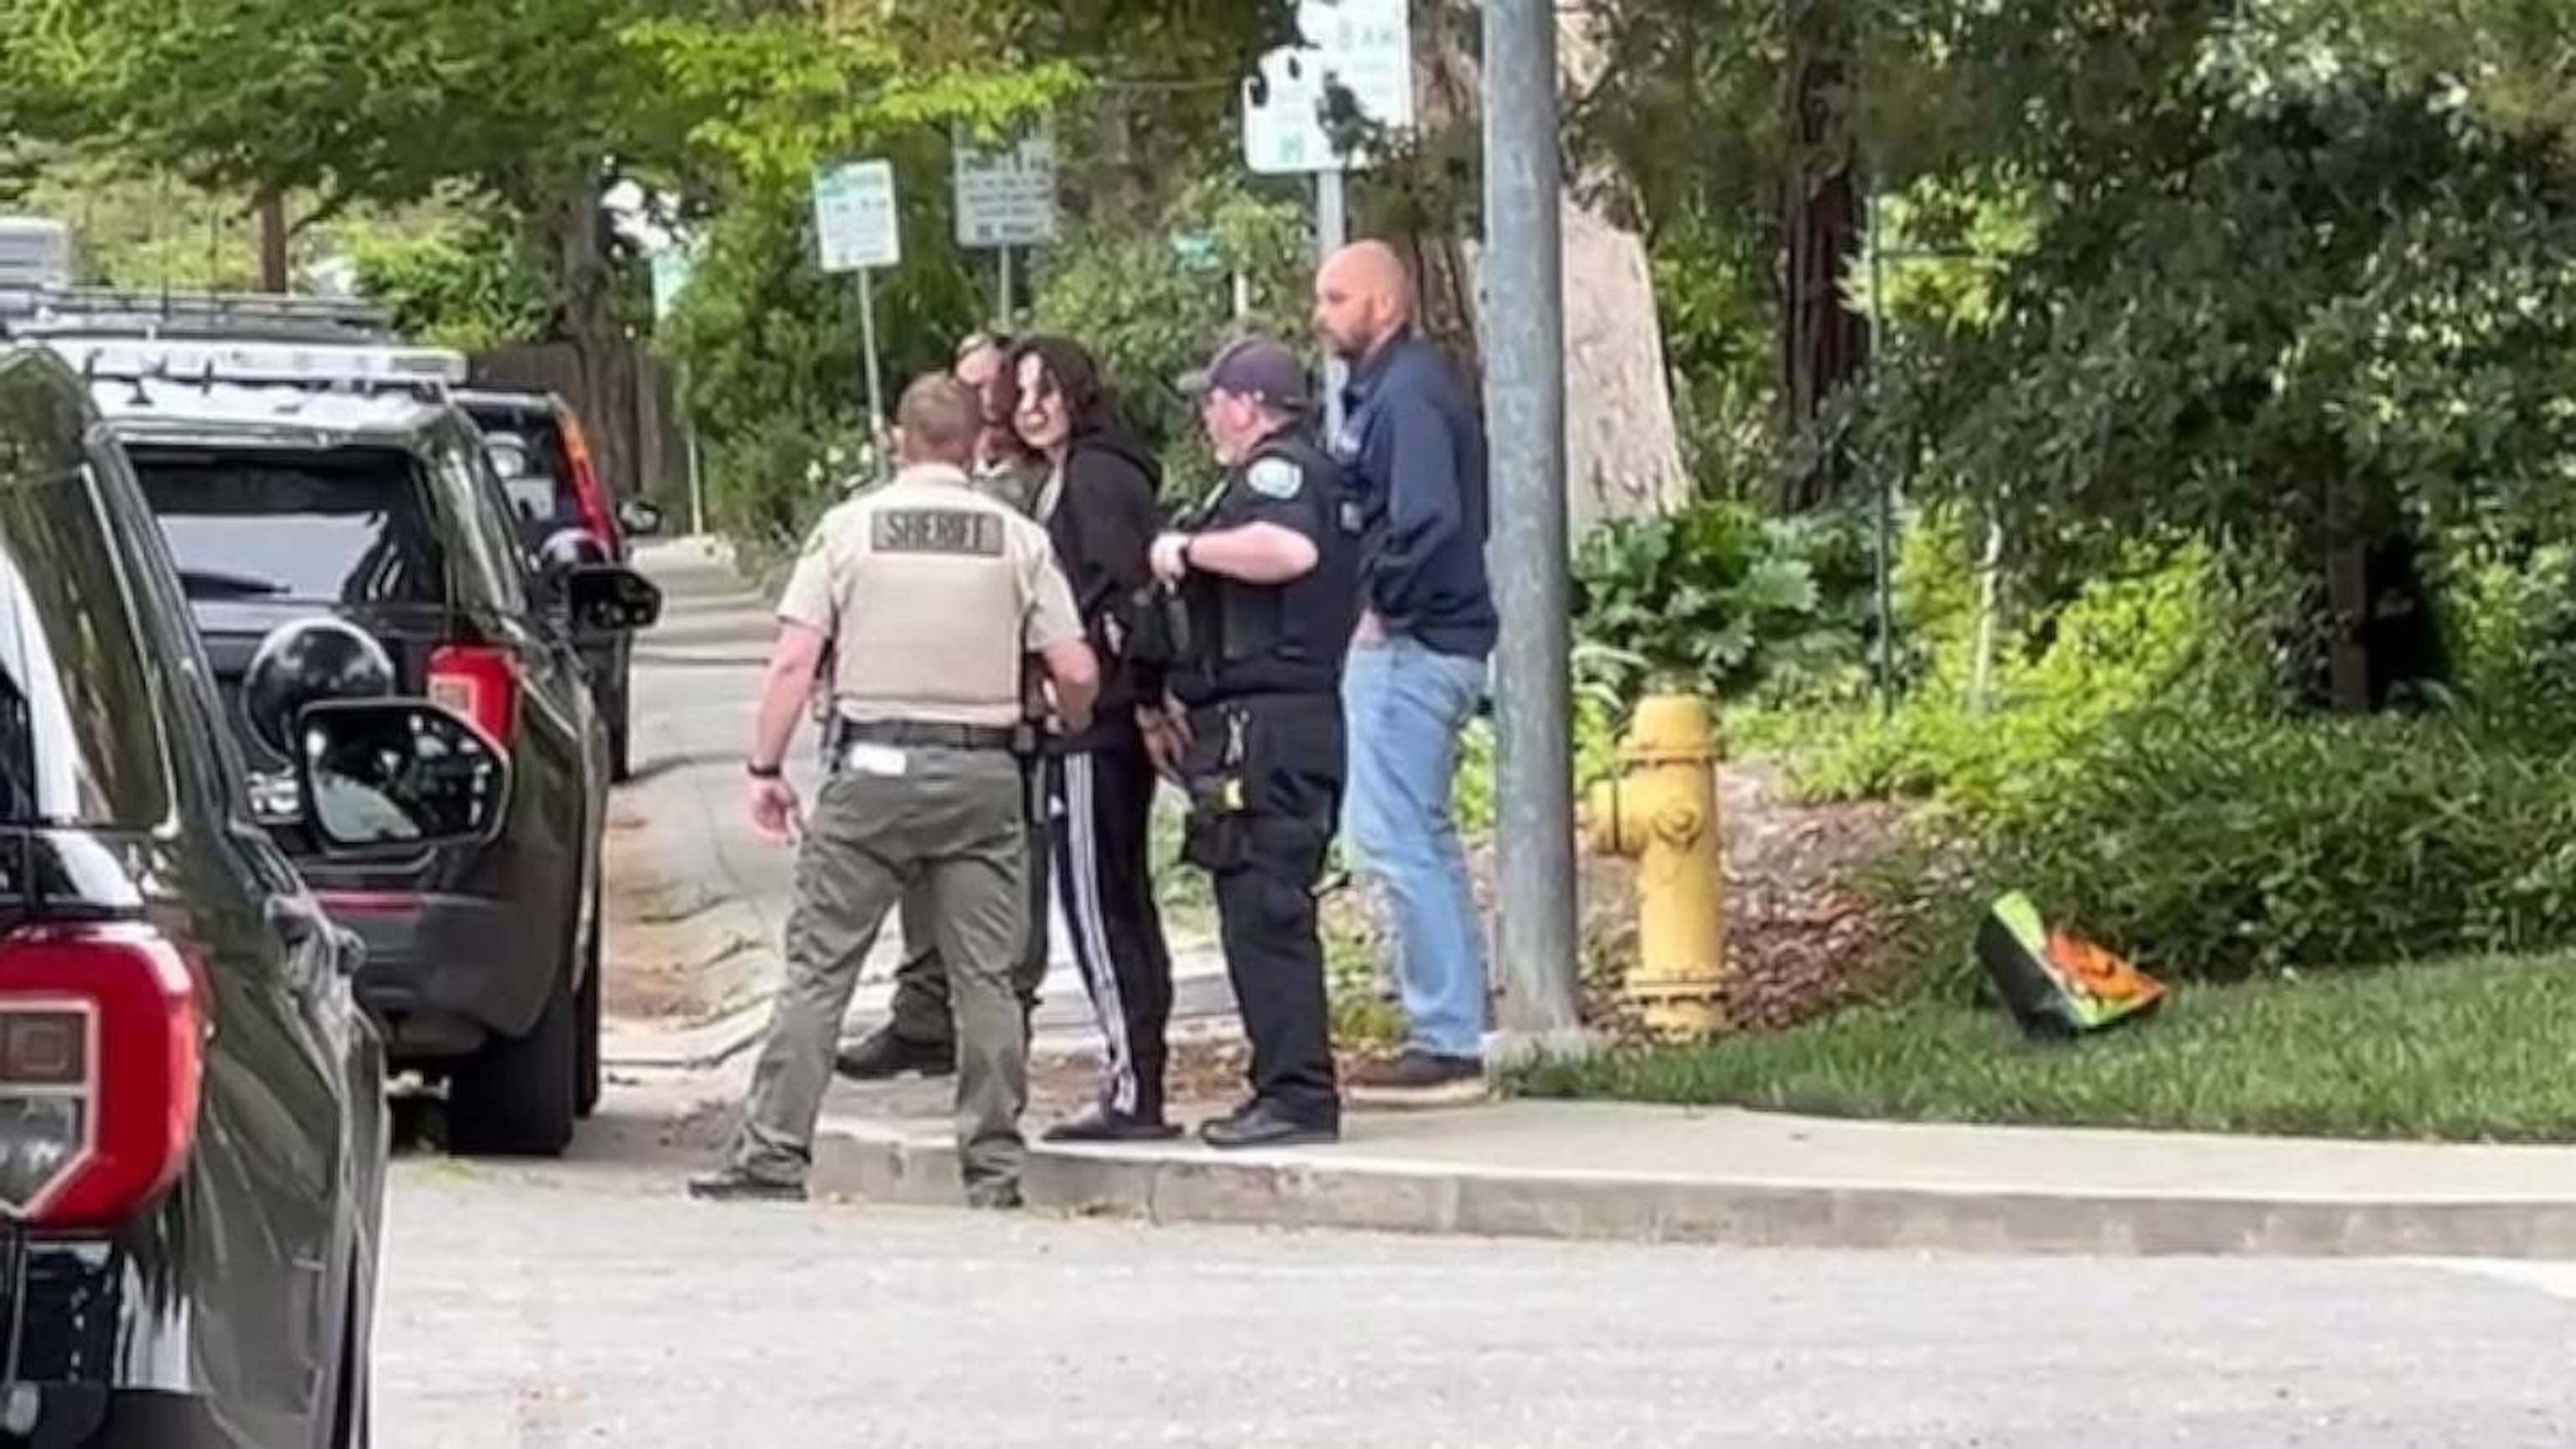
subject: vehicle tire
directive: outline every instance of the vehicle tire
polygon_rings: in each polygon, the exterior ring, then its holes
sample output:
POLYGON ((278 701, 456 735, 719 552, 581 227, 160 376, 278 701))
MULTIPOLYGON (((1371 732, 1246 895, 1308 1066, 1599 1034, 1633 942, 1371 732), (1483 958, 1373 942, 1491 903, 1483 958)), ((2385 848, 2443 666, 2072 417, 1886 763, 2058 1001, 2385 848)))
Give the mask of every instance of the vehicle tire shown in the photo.
POLYGON ((584 979, 577 996, 576 1027, 577 1037, 576 1114, 585 1120, 593 1115, 603 1093, 602 1028, 603 997, 602 940, 605 925, 598 909, 596 889, 592 917, 583 945, 584 979))
POLYGON ((630 726, 623 714, 610 725, 610 777, 613 783, 622 784, 630 782, 633 774, 630 747, 630 726))
POLYGON ((494 1040, 477 1057, 457 1065, 450 1084, 449 1115, 451 1147, 466 1155, 558 1157, 572 1141, 578 1106, 579 1031, 580 1004, 568 980, 560 974, 539 1021, 525 1037, 494 1040))

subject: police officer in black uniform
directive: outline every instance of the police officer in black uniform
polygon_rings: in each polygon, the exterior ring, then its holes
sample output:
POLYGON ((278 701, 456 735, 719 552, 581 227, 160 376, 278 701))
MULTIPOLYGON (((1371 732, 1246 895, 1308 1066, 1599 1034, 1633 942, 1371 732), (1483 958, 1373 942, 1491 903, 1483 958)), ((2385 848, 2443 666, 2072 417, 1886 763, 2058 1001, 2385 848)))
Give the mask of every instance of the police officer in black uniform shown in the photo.
POLYGON ((1251 339, 1233 344, 1182 384, 1194 396, 1226 476, 1209 498, 1151 548, 1162 599, 1144 617, 1140 649, 1164 661, 1170 703, 1144 722, 1157 760, 1184 782, 1192 802, 1183 857, 1213 874, 1225 957, 1252 1049, 1252 1098, 1234 1113, 1201 1129, 1208 1144, 1226 1149, 1337 1141, 1339 1112, 1315 894, 1338 817, 1345 772, 1345 739, 1339 696, 1343 659, 1357 622, 1359 549, 1357 507, 1344 470, 1312 435, 1305 369, 1294 353, 1276 341, 1251 339))

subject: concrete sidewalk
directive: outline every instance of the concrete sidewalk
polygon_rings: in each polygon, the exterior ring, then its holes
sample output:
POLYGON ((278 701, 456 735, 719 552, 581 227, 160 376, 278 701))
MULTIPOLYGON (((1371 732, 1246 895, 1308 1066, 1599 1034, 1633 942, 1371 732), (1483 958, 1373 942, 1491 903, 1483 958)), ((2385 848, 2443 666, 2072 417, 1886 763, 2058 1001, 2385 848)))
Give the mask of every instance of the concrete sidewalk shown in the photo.
MULTIPOLYGON (((2189 1254, 2535 1257, 2576 1256, 2576 1148, 2367 1143, 1878 1123, 1627 1105, 1508 1101, 1453 1111, 1351 1114, 1339 1146, 1231 1156, 1192 1145, 1034 1150, 1027 1182, 1033 1208, 1176 1222, 1739 1245, 2122 1255, 2189 1254)), ((956 1164, 945 1117, 868 1115, 848 1092, 828 1111, 817 1156, 817 1188, 875 1201, 931 1206, 957 1201, 956 1164)))

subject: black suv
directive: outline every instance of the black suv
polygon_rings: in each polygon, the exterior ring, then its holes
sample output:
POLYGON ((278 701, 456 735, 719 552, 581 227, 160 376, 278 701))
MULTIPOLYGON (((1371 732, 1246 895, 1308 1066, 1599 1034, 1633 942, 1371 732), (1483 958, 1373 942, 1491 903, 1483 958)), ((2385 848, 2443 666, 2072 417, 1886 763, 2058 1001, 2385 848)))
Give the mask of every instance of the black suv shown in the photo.
MULTIPOLYGON (((461 389, 454 398, 486 434, 488 452, 520 519, 523 534, 533 548, 560 547, 567 530, 588 538, 596 547, 595 562, 628 563, 630 537, 650 537, 662 528, 661 512, 643 498, 620 501, 597 465, 577 414, 559 397, 549 393, 461 389)), ((632 777, 630 717, 631 631, 584 631, 578 640, 611 734, 612 778, 621 783, 632 777)))
MULTIPOLYGON (((369 1357, 389 1136, 381 1039, 351 990, 364 947, 331 919, 257 820, 250 780, 168 554, 135 481, 72 373, 42 350, 0 350, 0 1209, 0 1444, 350 1447, 368 1442, 369 1357)), ((495 823, 509 765, 459 717, 420 700, 388 699, 378 670, 371 702, 295 704, 298 768, 336 850, 472 839, 495 823)), ((272 674, 260 686, 283 704, 314 691, 272 674)), ((346 657, 289 638, 280 657, 346 657)))
POLYGON ((461 356, 378 344, 175 341, 62 334, 45 340, 92 379, 92 394, 133 463, 168 545, 251 767, 262 819, 340 919, 367 942, 360 997, 382 1019, 395 1065, 447 1082, 451 1146, 468 1153, 560 1154, 600 1094, 601 855, 609 786, 609 738, 575 642, 575 630, 626 631, 655 621, 661 596, 640 574, 552 550, 561 566, 542 567, 519 533, 478 431, 446 391, 465 374, 461 356), (282 625, 322 617, 343 619, 383 645, 401 693, 426 695, 470 718, 512 765, 502 827, 491 839, 348 861, 323 851, 293 774, 291 741, 277 712, 250 707, 241 687, 282 625))

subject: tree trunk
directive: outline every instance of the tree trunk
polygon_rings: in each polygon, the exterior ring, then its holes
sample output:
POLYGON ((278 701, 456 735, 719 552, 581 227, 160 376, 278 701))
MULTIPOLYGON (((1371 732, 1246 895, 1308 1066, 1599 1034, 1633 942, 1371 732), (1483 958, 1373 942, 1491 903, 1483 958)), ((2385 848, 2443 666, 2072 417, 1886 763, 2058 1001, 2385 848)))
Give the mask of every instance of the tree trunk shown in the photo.
MULTIPOLYGON (((1793 9, 1783 95, 1790 146, 1782 197, 1784 252, 1781 356, 1784 435, 1795 441, 1815 424, 1836 392, 1861 375, 1868 363, 1868 319, 1848 307, 1841 285, 1849 269, 1861 256, 1864 233, 1859 185, 1853 173, 1850 137, 1835 94, 1848 82, 1848 32, 1841 0, 1788 0, 1793 9)), ((1800 512, 1823 505, 1839 495, 1847 479, 1848 460, 1839 446, 1804 453, 1797 469, 1781 479, 1779 505, 1800 512)))
POLYGON ((643 486, 635 471, 635 439, 616 423, 632 414, 624 390, 631 385, 631 370, 618 317, 603 207, 606 183, 596 157, 572 158, 545 179, 543 204, 531 218, 531 242, 552 281, 555 297, 554 332, 575 349, 580 382, 569 401, 579 414, 597 465, 612 489, 623 495, 643 486))
POLYGON ((2326 612, 2327 707, 2335 713, 2360 714, 2371 711, 2373 698, 2371 659, 2365 632, 2369 616, 2369 553, 2366 541, 2364 489, 2330 448, 2325 450, 2324 549, 2322 558, 2326 612))
MULTIPOLYGON (((1468 49, 1467 31, 1481 29, 1480 12, 1449 0, 1428 0, 1413 7, 1417 127, 1441 163, 1481 136, 1480 75, 1468 49)), ((1482 356, 1472 270, 1466 253, 1464 209, 1452 187, 1443 187, 1446 216, 1425 217, 1398 240, 1419 283, 1423 327, 1458 363, 1469 397, 1481 396, 1482 356)))
POLYGON ((271 187, 259 191, 254 203, 259 237, 259 270, 261 291, 273 294, 283 294, 291 291, 290 235, 285 198, 281 190, 271 187))
POLYGON ((1098 170, 1104 181, 1102 194, 1093 200, 1109 215, 1132 217, 1150 215, 1155 207, 1154 191, 1140 162, 1132 100, 1127 92, 1113 90, 1102 95, 1097 113, 1098 170))

